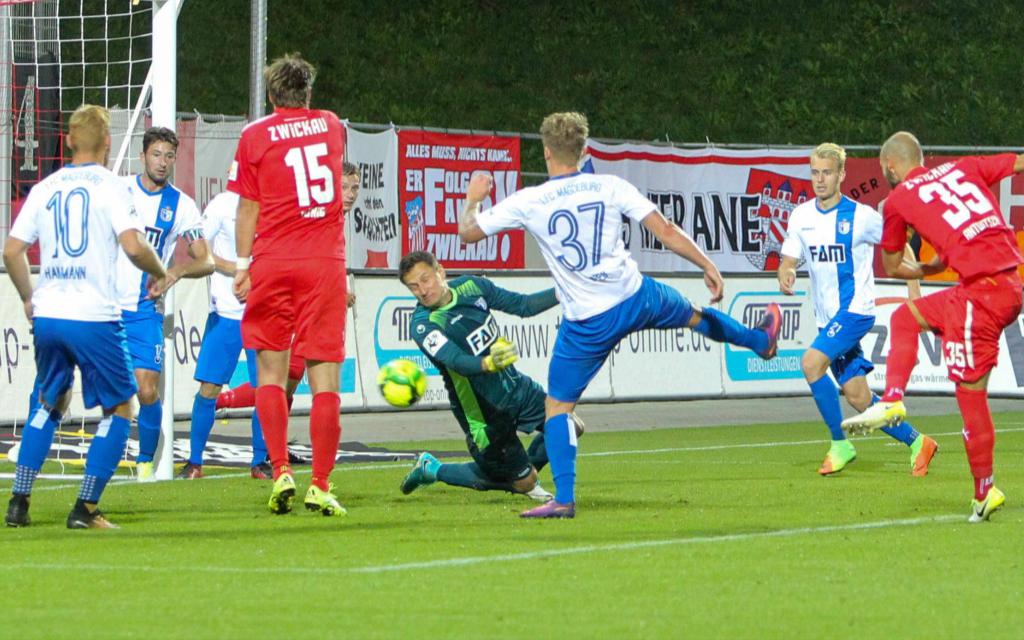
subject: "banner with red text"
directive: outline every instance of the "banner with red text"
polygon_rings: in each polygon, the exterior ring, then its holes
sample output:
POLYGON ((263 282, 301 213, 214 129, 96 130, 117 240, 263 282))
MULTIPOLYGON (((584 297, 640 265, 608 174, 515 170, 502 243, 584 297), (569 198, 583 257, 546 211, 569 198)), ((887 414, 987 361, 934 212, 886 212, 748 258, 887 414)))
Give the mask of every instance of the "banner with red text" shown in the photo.
POLYGON ((458 217, 462 207, 470 177, 474 171, 487 171, 493 176, 495 186, 490 199, 483 203, 484 209, 518 190, 520 180, 520 141, 518 137, 459 135, 418 131, 400 131, 398 135, 399 200, 402 222, 402 252, 425 250, 431 252, 448 268, 492 268, 511 269, 524 267, 524 231, 502 232, 476 243, 466 244, 458 237, 458 217))
MULTIPOLYGON (((666 148, 662 146, 627 144, 605 144, 590 140, 588 144, 589 158, 585 159, 585 170, 620 176, 635 185, 668 218, 684 229, 724 272, 747 272, 774 271, 780 262, 779 252, 786 233, 790 213, 797 205, 814 196, 810 181, 809 148, 744 150, 666 148)), ((626 219, 623 223, 624 242, 642 269, 662 271, 697 271, 697 267, 679 257, 664 246, 640 224, 626 219)))

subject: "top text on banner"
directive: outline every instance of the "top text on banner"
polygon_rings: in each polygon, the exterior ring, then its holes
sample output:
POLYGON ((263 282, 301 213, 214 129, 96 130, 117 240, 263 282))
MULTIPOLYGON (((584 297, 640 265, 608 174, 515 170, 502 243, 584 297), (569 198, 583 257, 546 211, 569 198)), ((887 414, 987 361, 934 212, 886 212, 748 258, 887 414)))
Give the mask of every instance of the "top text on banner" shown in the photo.
MULTIPOLYGON (((786 233, 790 213, 797 205, 814 196, 810 180, 809 149, 764 150, 682 149, 648 145, 622 144, 611 145, 589 140, 588 144, 589 162, 595 172, 618 175, 635 185, 670 220, 674 221, 704 249, 722 271, 735 272, 776 271, 780 260, 779 252, 786 233)), ((696 267, 680 258, 664 246, 639 223, 623 221, 624 242, 643 270, 672 271, 695 271, 696 267)))
POLYGON ((496 268, 511 269, 524 267, 524 237, 522 231, 503 232, 476 243, 464 244, 458 236, 458 217, 462 208, 470 176, 476 171, 488 171, 494 179, 493 200, 484 201, 484 208, 491 206, 517 190, 520 182, 520 141, 518 137, 456 135, 418 131, 400 131, 398 135, 399 165, 399 198, 403 217, 402 252, 421 250, 431 251, 447 268, 496 268))

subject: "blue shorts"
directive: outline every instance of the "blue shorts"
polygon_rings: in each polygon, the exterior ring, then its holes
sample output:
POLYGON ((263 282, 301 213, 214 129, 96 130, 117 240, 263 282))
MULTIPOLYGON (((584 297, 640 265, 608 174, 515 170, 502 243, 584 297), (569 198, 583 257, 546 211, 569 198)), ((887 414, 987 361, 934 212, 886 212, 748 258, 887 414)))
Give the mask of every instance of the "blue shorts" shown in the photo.
POLYGON ((825 354, 831 362, 830 369, 837 382, 841 385, 856 377, 865 375, 875 369, 870 361, 865 358, 860 345, 861 338, 874 327, 875 317, 840 310, 820 331, 810 347, 825 354))
MULTIPOLYGON (((223 317, 215 313, 210 313, 208 317, 194 375, 196 381, 224 386, 230 381, 237 367, 240 354, 243 348, 241 333, 241 321, 223 317)), ((255 351, 247 350, 247 365, 250 381, 255 385, 256 375, 255 371, 256 363, 255 351)))
POLYGON ((72 387, 75 366, 81 370, 83 403, 86 408, 98 406, 110 409, 130 399, 137 391, 123 325, 121 321, 93 322, 39 317, 34 319, 33 326, 37 380, 44 402, 51 407, 56 406, 58 398, 72 387))
POLYGON ((163 318, 161 314, 149 310, 140 312, 121 311, 128 342, 128 347, 134 369, 146 369, 160 372, 162 368, 164 341, 163 336, 163 318))
POLYGON ((548 383, 548 396, 563 402, 576 402, 601 367, 608 355, 624 336, 635 331, 647 329, 685 328, 694 313, 691 303, 675 289, 644 275, 640 289, 632 296, 601 314, 579 321, 563 320, 559 328, 549 366, 548 383))

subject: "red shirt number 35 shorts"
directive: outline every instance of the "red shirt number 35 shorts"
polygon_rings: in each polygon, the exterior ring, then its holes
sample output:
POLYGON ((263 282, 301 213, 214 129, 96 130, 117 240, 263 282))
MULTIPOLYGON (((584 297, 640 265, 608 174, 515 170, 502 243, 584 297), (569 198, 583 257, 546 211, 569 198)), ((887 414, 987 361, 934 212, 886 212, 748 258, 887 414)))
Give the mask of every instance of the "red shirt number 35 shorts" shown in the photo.
POLYGON ((998 360, 999 342, 1002 331, 1017 320, 1022 307, 1022 282, 1015 268, 992 276, 985 276, 917 299, 913 303, 930 327, 941 336, 949 378, 954 382, 975 382, 996 366, 998 360))

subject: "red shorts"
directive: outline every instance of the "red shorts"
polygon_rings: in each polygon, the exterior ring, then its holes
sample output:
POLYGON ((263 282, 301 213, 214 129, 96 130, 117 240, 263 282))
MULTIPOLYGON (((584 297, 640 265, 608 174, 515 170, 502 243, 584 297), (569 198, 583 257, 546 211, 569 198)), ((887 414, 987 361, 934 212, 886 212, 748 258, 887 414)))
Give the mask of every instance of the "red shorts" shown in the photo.
POLYGON ((944 349, 943 353, 950 379, 954 382, 975 382, 997 365, 1000 337, 1004 328, 1016 322, 1022 307, 1022 283, 1016 269, 992 276, 979 278, 971 282, 951 287, 913 301, 914 305, 931 328, 941 337, 944 349))
POLYGON ((298 354, 294 349, 291 351, 288 372, 288 378, 292 380, 301 380, 305 371, 305 358, 298 354))
POLYGON ((261 258, 253 261, 251 268, 252 284, 242 321, 242 335, 244 347, 259 350, 284 351, 288 350, 304 359, 337 362, 344 360, 347 285, 345 264, 342 259, 323 258, 287 260, 261 258))

